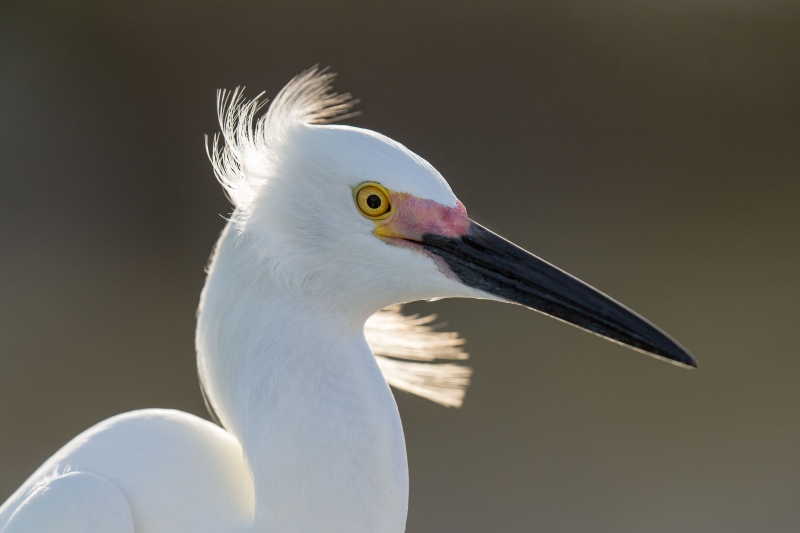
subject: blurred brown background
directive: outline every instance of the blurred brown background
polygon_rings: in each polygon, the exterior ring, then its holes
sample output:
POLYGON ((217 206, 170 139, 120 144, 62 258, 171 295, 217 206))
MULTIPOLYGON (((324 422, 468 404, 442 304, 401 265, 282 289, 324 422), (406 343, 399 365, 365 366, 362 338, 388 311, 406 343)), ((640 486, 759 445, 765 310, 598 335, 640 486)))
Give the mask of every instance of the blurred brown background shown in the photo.
POLYGON ((797 331, 800 259, 800 3, 774 0, 464 2, 134 2, 6 0, 0 3, 0 481, 1 502, 45 459, 81 430, 120 411, 155 406, 178 408, 206 416, 196 381, 193 342, 194 312, 204 278, 203 266, 229 209, 204 153, 203 134, 216 132, 215 89, 240 85, 272 95, 295 74, 314 64, 330 65, 341 75, 337 87, 360 98, 363 115, 349 122, 393 136, 437 166, 477 220, 616 297, 672 333, 700 359, 700 370, 688 372, 657 362, 518 307, 461 300, 412 305, 412 310, 436 313, 467 337, 476 375, 463 410, 449 410, 403 394, 397 396, 406 429, 412 482, 408 532, 800 532, 800 362, 797 331))

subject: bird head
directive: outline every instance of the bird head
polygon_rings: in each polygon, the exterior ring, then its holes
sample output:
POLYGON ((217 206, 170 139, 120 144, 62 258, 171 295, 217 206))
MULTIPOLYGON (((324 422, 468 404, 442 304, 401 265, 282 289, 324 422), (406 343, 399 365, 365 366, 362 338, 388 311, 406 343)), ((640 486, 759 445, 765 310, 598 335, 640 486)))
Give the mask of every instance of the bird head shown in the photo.
POLYGON ((239 91, 219 93, 219 109, 224 145, 215 138, 210 156, 218 177, 236 208, 233 218, 241 237, 258 257, 263 274, 282 290, 310 296, 335 308, 367 316, 393 303, 445 297, 485 298, 522 305, 636 350, 682 366, 696 366, 693 357, 675 341, 640 316, 595 289, 472 221, 442 176, 429 163, 400 144, 373 131, 329 123, 349 115, 353 100, 331 91, 332 73, 313 69, 298 76, 281 91, 263 117, 255 118, 261 106, 258 98, 247 102, 239 91))

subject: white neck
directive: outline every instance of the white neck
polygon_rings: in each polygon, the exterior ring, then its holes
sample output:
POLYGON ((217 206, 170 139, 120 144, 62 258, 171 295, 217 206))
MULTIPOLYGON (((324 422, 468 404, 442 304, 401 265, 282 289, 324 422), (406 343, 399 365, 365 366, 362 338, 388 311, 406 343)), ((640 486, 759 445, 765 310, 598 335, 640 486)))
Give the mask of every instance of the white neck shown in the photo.
POLYGON ((201 300, 196 339, 200 374, 210 401, 226 428, 241 442, 252 473, 256 503, 254 527, 270 533, 401 533, 405 529, 408 495, 408 476, 403 432, 395 401, 363 336, 364 318, 322 305, 311 297, 287 292, 268 280, 247 243, 239 242, 230 224, 219 239, 201 300))

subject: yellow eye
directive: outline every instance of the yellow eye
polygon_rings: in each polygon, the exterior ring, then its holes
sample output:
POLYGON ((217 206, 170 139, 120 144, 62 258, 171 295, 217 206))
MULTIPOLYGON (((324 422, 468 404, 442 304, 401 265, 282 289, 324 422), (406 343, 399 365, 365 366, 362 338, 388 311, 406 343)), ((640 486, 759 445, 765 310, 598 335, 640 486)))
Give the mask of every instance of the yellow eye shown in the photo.
POLYGON ((369 218, 376 219, 380 219, 388 217, 391 211, 391 205, 389 199, 389 192, 383 187, 375 183, 368 183, 361 186, 357 190, 355 194, 355 199, 358 207, 362 214, 369 218))

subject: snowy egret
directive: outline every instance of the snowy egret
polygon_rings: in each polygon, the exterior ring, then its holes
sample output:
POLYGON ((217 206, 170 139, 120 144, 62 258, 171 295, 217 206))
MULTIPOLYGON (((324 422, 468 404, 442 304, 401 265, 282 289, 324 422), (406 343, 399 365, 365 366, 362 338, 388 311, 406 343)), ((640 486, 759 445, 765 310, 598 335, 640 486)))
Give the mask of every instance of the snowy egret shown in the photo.
POLYGON ((149 409, 115 416, 80 434, 44 463, 0 509, 0 532, 141 533, 263 532, 268 533, 401 533, 405 528, 408 498, 408 476, 403 429, 389 384, 450 406, 460 404, 470 372, 457 364, 432 362, 465 358, 458 336, 431 331, 425 319, 402 316, 395 303, 447 297, 485 298, 520 304, 653 356, 688 368, 696 365, 690 354, 655 326, 594 289, 471 221, 444 179, 431 165, 398 143, 372 131, 330 123, 351 113, 352 99, 332 92, 332 73, 311 69, 288 83, 262 117, 259 97, 247 102, 239 91, 218 94, 222 138, 211 142, 210 156, 214 169, 235 209, 214 250, 200 303, 196 339, 200 381, 208 403, 222 427, 183 412, 149 409))

